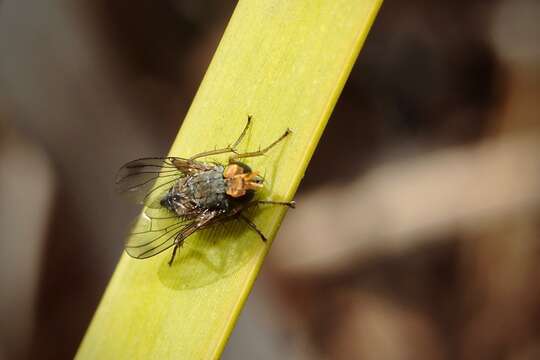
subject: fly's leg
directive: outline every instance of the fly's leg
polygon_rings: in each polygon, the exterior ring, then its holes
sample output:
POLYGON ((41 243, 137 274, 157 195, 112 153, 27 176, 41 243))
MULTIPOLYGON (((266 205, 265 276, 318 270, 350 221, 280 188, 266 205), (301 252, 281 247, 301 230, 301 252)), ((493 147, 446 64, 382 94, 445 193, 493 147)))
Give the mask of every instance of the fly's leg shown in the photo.
POLYGON ((231 152, 236 153, 236 148, 241 142, 245 136, 251 124, 252 115, 248 115, 247 121, 245 126, 242 132, 236 141, 231 145, 225 148, 208 151, 197 154, 193 156, 189 159, 191 161, 203 157, 222 154, 231 152))
POLYGON ((175 244, 173 250, 171 258, 168 263, 168 266, 172 266, 172 264, 176 255, 177 249, 178 251, 179 245, 177 244, 175 244))
POLYGON ((290 208, 296 208, 296 203, 295 201, 285 202, 266 200, 256 200, 251 202, 244 207, 244 209, 260 205, 271 205, 286 206, 290 208))
POLYGON ((266 205, 273 205, 286 206, 291 208, 295 208, 296 204, 294 201, 287 202, 271 201, 259 200, 255 200, 240 208, 238 210, 234 216, 242 220, 253 230, 257 233, 264 242, 268 241, 266 237, 252 221, 242 214, 242 211, 254 206, 261 204, 266 205))
POLYGON ((234 150, 236 149, 236 145, 237 147, 241 142, 245 136, 251 124, 252 116, 253 115, 248 115, 247 119, 246 124, 242 132, 236 141, 231 145, 228 147, 234 150))
POLYGON ((257 206, 258 205, 260 204, 275 205, 286 206, 290 208, 296 208, 296 203, 295 201, 285 202, 273 201, 257 200, 259 201, 255 201, 257 206))
POLYGON ((198 225, 191 230, 186 234, 179 233, 176 237, 174 242, 174 246, 171 258, 168 263, 169 266, 172 266, 172 264, 175 258, 177 252, 183 245, 185 239, 194 232, 198 229, 198 225))
POLYGON ((169 266, 172 266, 174 259, 179 248, 182 246, 183 242, 183 238, 181 239, 177 236, 176 240, 175 238, 175 243, 172 254, 171 258, 168 263, 169 266))
POLYGON ((247 225, 259 235, 263 242, 267 242, 267 238, 265 236, 257 227, 253 222, 242 214, 238 214, 239 218, 244 221, 247 225))
POLYGON ((230 163, 234 162, 238 159, 245 158, 261 156, 263 155, 272 148, 284 139, 290 134, 293 132, 289 129, 287 129, 279 138, 272 143, 266 147, 257 151, 252 152, 240 153, 235 153, 229 160, 230 163))
POLYGON ((198 218, 198 221, 193 223, 187 227, 186 226, 187 230, 180 232, 176 237, 174 243, 174 247, 172 255, 168 265, 171 266, 178 250, 184 243, 185 239, 197 231, 206 227, 212 224, 217 218, 221 213, 217 211, 212 211, 214 212, 209 212, 202 215, 198 218))

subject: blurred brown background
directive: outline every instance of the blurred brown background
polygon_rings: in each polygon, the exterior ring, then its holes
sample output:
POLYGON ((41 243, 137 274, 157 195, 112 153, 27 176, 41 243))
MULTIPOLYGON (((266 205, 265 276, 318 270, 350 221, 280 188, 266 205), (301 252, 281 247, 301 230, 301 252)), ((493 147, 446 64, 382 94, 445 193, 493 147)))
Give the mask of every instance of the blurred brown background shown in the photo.
MULTIPOLYGON (((223 359, 502 359, 523 360, 540 359, 540 162, 538 158, 540 139, 540 53, 539 4, 536 0, 462 1, 416 1, 385 2, 332 116, 298 194, 299 209, 289 213, 224 354, 223 359)), ((0 359, 39 358, 72 358, 122 251, 122 239, 136 210, 114 194, 113 179, 118 166, 133 158, 166 154, 234 8, 234 3, 211 0, 116 1, 46 0, 0 0, 0 319, 0 359)))

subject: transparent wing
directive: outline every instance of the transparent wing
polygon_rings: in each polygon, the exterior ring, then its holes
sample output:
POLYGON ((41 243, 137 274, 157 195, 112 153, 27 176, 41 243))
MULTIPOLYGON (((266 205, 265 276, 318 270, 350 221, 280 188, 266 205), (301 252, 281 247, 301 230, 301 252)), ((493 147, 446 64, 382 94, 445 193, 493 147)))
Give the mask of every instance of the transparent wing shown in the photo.
POLYGON ((181 178, 189 174, 197 171, 202 164, 181 158, 173 157, 168 157, 164 158, 142 158, 127 163, 119 169, 116 179, 116 183, 117 191, 125 194, 129 197, 134 199, 137 203, 146 205, 150 207, 159 208, 161 200, 166 192, 181 178))
POLYGON ((189 220, 181 218, 166 209, 153 209, 147 208, 143 213, 136 223, 125 245, 126 251, 130 256, 138 259, 142 259, 154 256, 166 250, 174 245, 175 238, 188 231, 193 228, 196 223, 196 220, 189 220))
POLYGON ((176 239, 183 241, 195 232, 210 225, 222 215, 220 214, 211 212, 194 219, 184 219, 172 214, 173 213, 165 209, 147 209, 137 223, 126 243, 126 252, 132 257, 139 259, 145 259, 156 255, 168 249, 174 245, 176 239))

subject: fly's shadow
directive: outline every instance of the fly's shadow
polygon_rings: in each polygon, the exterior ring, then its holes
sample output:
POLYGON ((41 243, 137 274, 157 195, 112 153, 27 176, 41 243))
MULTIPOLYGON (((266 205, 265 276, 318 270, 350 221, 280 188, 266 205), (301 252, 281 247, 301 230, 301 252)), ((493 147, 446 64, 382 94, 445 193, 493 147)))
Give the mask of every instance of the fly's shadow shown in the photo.
POLYGON ((198 232, 189 238, 178 253, 177 257, 172 265, 168 266, 168 260, 165 256, 159 265, 158 276, 163 285, 174 290, 186 290, 204 287, 217 282, 235 273, 266 246, 260 241, 256 235, 251 233, 240 220, 232 220, 198 232))

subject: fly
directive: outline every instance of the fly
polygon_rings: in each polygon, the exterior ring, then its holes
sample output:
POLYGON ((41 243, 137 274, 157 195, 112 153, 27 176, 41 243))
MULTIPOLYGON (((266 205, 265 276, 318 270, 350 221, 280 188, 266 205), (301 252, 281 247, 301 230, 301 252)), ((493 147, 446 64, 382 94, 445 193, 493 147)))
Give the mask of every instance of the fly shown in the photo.
POLYGON ((255 195, 263 186, 264 179, 241 160, 263 155, 292 133, 288 128, 279 138, 266 147, 257 151, 240 153, 237 148, 245 136, 251 124, 251 116, 248 116, 247 123, 237 140, 230 146, 197 154, 189 158, 172 157, 158 158, 142 158, 127 163, 120 168, 116 181, 118 191, 134 195, 140 203, 151 209, 156 209, 162 212, 161 216, 150 216, 150 220, 157 223, 161 219, 175 220, 166 226, 151 226, 150 230, 139 232, 133 231, 126 244, 126 252, 132 257, 139 259, 149 258, 173 247, 172 255, 168 264, 172 265, 177 252, 187 238, 197 231, 228 220, 239 219, 248 225, 264 242, 268 239, 246 215, 245 211, 258 205, 273 205, 295 207, 295 201, 285 202, 255 199, 255 195), (226 164, 198 160, 206 157, 228 153, 232 154, 226 164))

